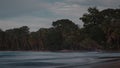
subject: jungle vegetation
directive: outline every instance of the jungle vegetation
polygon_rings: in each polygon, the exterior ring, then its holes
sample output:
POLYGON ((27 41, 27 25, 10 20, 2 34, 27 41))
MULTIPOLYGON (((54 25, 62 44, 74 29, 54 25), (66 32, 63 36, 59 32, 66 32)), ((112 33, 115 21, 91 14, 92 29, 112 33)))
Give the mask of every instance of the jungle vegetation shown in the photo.
POLYGON ((4 30, 0 29, 0 50, 3 51, 9 50, 10 51, 20 51, 25 50, 25 51, 29 50, 36 51, 51 51, 68 50, 79 50, 77 51, 86 50, 120 50, 120 9, 118 8, 114 9, 110 8, 102 10, 101 11, 95 7, 89 8, 88 9, 88 13, 83 14, 83 16, 79 19, 82 20, 84 24, 82 28, 70 20, 68 19, 63 19, 55 21, 52 23, 52 27, 48 28, 40 28, 38 31, 32 32, 29 31, 29 27, 28 26, 24 26, 17 28, 10 29, 3 31, 4 30))

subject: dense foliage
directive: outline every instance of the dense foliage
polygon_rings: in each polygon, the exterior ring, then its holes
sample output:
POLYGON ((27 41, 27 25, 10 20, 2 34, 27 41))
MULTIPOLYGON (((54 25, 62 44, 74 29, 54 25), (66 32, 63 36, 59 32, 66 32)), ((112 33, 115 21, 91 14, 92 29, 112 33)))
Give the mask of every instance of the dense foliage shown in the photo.
POLYGON ((29 31, 29 27, 25 26, 18 28, 11 29, 4 31, 1 28, 0 31, 0 50, 21 50, 31 50, 38 51, 43 50, 41 51, 47 50, 51 51, 66 50, 120 50, 120 9, 105 9, 101 11, 100 12, 97 8, 93 7, 88 9, 88 13, 86 13, 79 19, 83 21, 84 25, 84 27, 83 28, 79 28, 75 23, 67 19, 58 20, 53 22, 51 28, 41 28, 37 31, 35 32, 31 32, 29 31))

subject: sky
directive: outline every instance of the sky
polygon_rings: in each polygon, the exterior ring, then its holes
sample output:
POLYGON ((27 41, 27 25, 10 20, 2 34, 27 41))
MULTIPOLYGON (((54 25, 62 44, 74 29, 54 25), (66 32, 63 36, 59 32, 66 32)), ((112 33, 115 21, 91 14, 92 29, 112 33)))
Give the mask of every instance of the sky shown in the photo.
POLYGON ((19 27, 24 26, 28 26, 30 29, 30 31, 36 31, 41 28, 48 28, 52 26, 52 22, 57 20, 64 19, 69 19, 78 24, 81 28, 83 24, 79 19, 85 13, 87 13, 87 9, 90 7, 94 7, 96 6, 97 8, 103 10, 101 9, 112 8, 116 8, 120 7, 120 0, 0 0, 0 28, 3 30, 5 30, 19 27))

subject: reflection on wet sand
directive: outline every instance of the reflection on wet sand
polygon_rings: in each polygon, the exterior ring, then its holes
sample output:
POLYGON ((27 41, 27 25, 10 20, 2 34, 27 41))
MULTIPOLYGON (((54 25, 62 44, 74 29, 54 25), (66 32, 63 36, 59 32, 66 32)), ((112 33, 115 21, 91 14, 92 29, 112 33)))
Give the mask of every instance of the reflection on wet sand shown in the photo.
POLYGON ((91 67, 92 68, 120 68, 120 60, 118 61, 110 62, 98 64, 91 67))

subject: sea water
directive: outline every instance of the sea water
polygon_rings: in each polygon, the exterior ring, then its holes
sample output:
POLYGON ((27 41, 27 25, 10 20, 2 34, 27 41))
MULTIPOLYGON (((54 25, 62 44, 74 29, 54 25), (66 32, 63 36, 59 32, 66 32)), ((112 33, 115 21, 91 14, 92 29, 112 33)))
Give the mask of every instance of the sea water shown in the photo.
POLYGON ((114 61, 119 60, 120 54, 120 53, 113 53, 97 52, 34 52, 30 51, 32 52, 28 51, 30 52, 16 51, 1 51, 0 54, 0 68, 91 68, 91 66, 96 64, 106 62, 110 62, 114 61))

